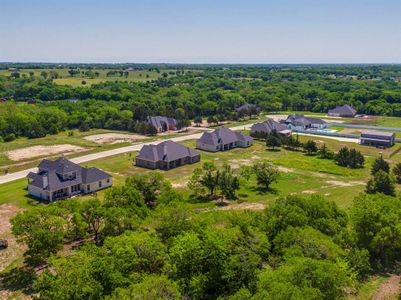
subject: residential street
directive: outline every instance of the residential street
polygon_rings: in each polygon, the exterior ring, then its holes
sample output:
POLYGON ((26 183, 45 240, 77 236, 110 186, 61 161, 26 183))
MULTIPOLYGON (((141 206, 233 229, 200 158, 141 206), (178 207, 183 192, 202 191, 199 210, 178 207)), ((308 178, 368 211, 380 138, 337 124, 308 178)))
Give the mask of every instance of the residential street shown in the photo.
MULTIPOLYGON (((75 163, 79 163, 78 164, 94 160, 111 156, 124 153, 135 151, 139 151, 144 145, 153 144, 157 144, 166 140, 161 139, 153 142, 145 143, 140 143, 130 146, 123 147, 111 150, 86 155, 70 159, 75 163)), ((0 184, 2 184, 17 180, 26 177, 29 172, 37 172, 37 168, 33 168, 11 173, 6 175, 0 176, 0 184)), ((203 133, 198 133, 196 134, 192 134, 171 138, 170 140, 177 142, 200 138, 203 133)), ((231 127, 231 129, 236 130, 249 129, 253 124, 248 124, 239 126, 231 127)))

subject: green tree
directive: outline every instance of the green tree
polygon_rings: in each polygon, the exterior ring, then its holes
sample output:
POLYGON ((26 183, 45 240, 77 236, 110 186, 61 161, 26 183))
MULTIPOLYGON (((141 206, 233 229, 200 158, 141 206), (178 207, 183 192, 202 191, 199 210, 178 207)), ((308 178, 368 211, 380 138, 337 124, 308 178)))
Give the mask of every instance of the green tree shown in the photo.
POLYGON ((269 134, 266 139, 266 146, 274 150, 275 147, 280 147, 282 143, 279 137, 273 134, 269 134))
POLYGON ((269 189, 270 185, 278 180, 279 176, 279 172, 277 167, 276 167, 271 163, 267 161, 261 161, 256 163, 252 166, 252 170, 256 176, 257 184, 262 187, 266 189, 269 189))
POLYGON ((275 299, 279 300, 290 299, 346 299, 345 287, 349 286, 353 279, 348 275, 348 271, 338 264, 324 260, 316 260, 308 258, 295 258, 290 261, 280 266, 277 270, 267 269, 261 273, 257 287, 257 292, 254 299, 275 299))
POLYGON ((318 153, 319 158, 326 159, 332 159, 334 158, 334 154, 331 150, 327 148, 326 144, 323 144, 323 146, 319 148, 318 153))
POLYGON ((348 157, 348 167, 352 169, 359 168, 363 167, 364 161, 364 157, 360 152, 355 149, 350 149, 348 157))
POLYGON ((344 231, 347 224, 347 216, 345 212, 338 208, 338 206, 333 202, 327 200, 320 196, 302 197, 292 195, 284 198, 279 198, 274 205, 269 206, 265 214, 265 224, 264 226, 269 237, 273 239, 280 231, 285 230, 288 226, 299 227, 309 226, 320 231, 325 234, 330 236, 341 235, 344 231))
POLYGON ((236 197, 236 192, 240 187, 240 181, 239 176, 235 174, 235 173, 232 169, 229 164, 224 164, 224 165, 220 173, 220 175, 218 179, 218 185, 222 193, 226 198, 231 199, 235 199, 236 197))
POLYGON ((202 117, 198 116, 194 118, 194 123, 197 124, 195 125, 199 127, 202 123, 203 119, 202 121, 202 117))
POLYGON ((163 300, 167 299, 172 300, 178 300, 182 299, 180 292, 176 283, 170 280, 164 275, 147 275, 141 282, 132 284, 126 288, 117 288, 112 294, 109 299, 111 300, 114 299, 125 300, 142 299, 163 300))
POLYGON ((40 293, 40 299, 48 300, 55 299, 100 299, 103 294, 104 289, 99 281, 94 277, 95 269, 95 263, 98 258, 86 251, 72 251, 72 253, 66 257, 55 257, 51 259, 51 269, 47 269, 42 273, 34 284, 34 288, 36 292, 40 293))
POLYGON ((368 182, 366 186, 366 191, 368 194, 381 193, 387 195, 395 196, 395 188, 393 180, 390 175, 386 172, 382 170, 378 170, 368 182))
POLYGON ((217 188, 219 185, 220 172, 213 163, 209 162, 207 162, 203 164, 202 169, 202 173, 199 179, 199 183, 207 188, 210 196, 214 196, 217 188))
POLYGON ((349 149, 346 147, 342 147, 335 156, 336 163, 340 166, 347 167, 348 165, 349 153, 349 149))
POLYGON ((392 172, 395 177, 396 181, 396 182, 400 184, 401 182, 401 163, 398 163, 393 167, 392 172))
MULTIPOLYGON (((401 199, 393 197, 381 195, 374 195, 362 194, 355 198, 353 204, 351 211, 351 218, 353 231, 355 234, 357 243, 360 249, 367 249, 370 254, 372 262, 376 264, 379 268, 381 265, 387 267, 392 266, 395 261, 401 259, 401 199)), ((383 171, 378 171, 384 173, 383 171)))
POLYGON ((69 215, 67 210, 60 208, 55 205, 51 205, 46 207, 37 207, 19 214, 11 220, 13 234, 16 236, 18 241, 24 243, 28 246, 28 250, 24 254, 27 262, 32 265, 37 265, 43 263, 50 255, 54 254, 63 247, 66 235, 68 234, 68 221, 62 216, 69 215))
POLYGON ((315 141, 311 140, 309 140, 304 144, 304 148, 308 155, 312 155, 316 153, 318 150, 317 146, 315 141))
POLYGON ((157 204, 157 197, 162 191, 171 189, 171 184, 167 181, 166 181, 164 177, 161 173, 157 172, 152 172, 150 173, 141 174, 130 177, 126 179, 126 185, 131 185, 135 187, 139 191, 142 196, 144 200, 146 205, 150 208, 154 208, 157 204))
POLYGON ((390 167, 387 161, 384 160, 382 156, 378 157, 380 158, 375 159, 375 160, 372 165, 371 172, 372 175, 374 175, 381 170, 387 173, 391 172, 390 171, 390 167))

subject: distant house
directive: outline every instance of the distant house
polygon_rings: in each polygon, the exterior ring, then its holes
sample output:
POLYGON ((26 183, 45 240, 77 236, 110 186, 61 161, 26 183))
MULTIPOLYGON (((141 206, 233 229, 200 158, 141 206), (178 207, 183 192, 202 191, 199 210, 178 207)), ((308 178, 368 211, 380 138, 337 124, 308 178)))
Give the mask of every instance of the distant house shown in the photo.
POLYGON ((274 130, 278 133, 285 135, 289 135, 292 131, 285 125, 280 123, 273 120, 269 120, 262 122, 253 124, 250 131, 250 135, 255 137, 256 136, 260 136, 269 134, 274 130))
POLYGON ((28 191, 30 195, 50 202, 71 197, 75 195, 84 194, 94 192, 112 185, 112 176, 105 172, 94 167, 89 168, 80 166, 62 157, 54 161, 45 159, 39 164, 37 173, 31 172, 27 175, 28 181, 28 191))
POLYGON ((206 151, 215 152, 220 151, 224 151, 232 149, 232 148, 241 147, 243 148, 251 146, 253 143, 253 138, 241 132, 234 131, 228 128, 219 128, 212 132, 208 132, 203 134, 196 144, 196 148, 206 151))
POLYGON ((2 103, 7 102, 7 98, 3 97, 0 98, 0 103, 2 103))
POLYGON ((337 106, 337 107, 328 111, 328 115, 330 116, 337 117, 347 117, 351 118, 355 117, 355 116, 357 112, 354 108, 347 104, 342 106, 337 106))
POLYGON ((25 102, 28 104, 36 104, 37 103, 36 100, 32 99, 28 100, 25 102))
POLYGON ((308 117, 303 116, 305 115, 292 114, 287 117, 287 118, 283 123, 287 125, 288 128, 297 130, 318 129, 323 129, 327 127, 327 123, 323 120, 318 118, 308 117))
POLYGON ((154 127, 155 127, 158 133, 165 132, 170 130, 175 131, 173 130, 177 130, 177 121, 176 119, 163 116, 156 116, 150 117, 150 115, 147 119, 147 122, 153 126, 154 127))
POLYGON ((200 153, 190 148, 172 141, 167 141, 154 145, 144 145, 137 156, 136 155, 135 164, 138 166, 147 168, 152 169, 158 169, 167 170, 187 164, 195 163, 200 161, 200 153))
POLYGON ((240 113, 240 112, 244 114, 250 114, 255 115, 259 114, 260 110, 260 108, 254 104, 250 104, 249 103, 242 105, 236 108, 235 110, 240 113))
POLYGON ((379 147, 390 147, 394 145, 395 141, 395 133, 389 132, 367 131, 362 131, 360 139, 360 143, 364 145, 369 145, 379 147))

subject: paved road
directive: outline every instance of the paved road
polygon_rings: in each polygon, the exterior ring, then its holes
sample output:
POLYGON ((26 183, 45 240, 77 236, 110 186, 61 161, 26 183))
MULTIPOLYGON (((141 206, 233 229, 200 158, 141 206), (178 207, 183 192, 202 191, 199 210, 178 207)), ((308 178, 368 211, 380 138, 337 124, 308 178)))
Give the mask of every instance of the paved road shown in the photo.
MULTIPOLYGON (((144 143, 140 143, 130 146, 123 147, 111 150, 90 154, 70 159, 75 163, 79 163, 78 164, 119 154, 135 151, 139 151, 144 145, 157 144, 166 140, 167 139, 161 139, 153 142, 144 143)), ((2 184, 17 180, 26 177, 29 172, 37 172, 37 168, 32 168, 16 172, 7 174, 7 175, 0 176, 0 184, 2 184)), ((198 133, 194 134, 185 135, 169 139, 173 141, 178 142, 194 139, 199 139, 203 133, 198 133)), ((231 127, 231 129, 236 130, 249 129, 253 124, 248 124, 239 126, 231 127)))

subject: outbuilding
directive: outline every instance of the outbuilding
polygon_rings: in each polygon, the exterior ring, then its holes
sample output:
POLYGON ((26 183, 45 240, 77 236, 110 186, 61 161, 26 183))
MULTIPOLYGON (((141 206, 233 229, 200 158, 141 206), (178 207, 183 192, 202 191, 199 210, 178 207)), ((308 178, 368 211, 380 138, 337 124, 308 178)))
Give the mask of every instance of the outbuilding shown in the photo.
POLYGON ((360 139, 360 143, 364 145, 369 145, 379 147, 390 147, 394 145, 395 141, 395 133, 390 132, 368 131, 362 131, 360 139))

